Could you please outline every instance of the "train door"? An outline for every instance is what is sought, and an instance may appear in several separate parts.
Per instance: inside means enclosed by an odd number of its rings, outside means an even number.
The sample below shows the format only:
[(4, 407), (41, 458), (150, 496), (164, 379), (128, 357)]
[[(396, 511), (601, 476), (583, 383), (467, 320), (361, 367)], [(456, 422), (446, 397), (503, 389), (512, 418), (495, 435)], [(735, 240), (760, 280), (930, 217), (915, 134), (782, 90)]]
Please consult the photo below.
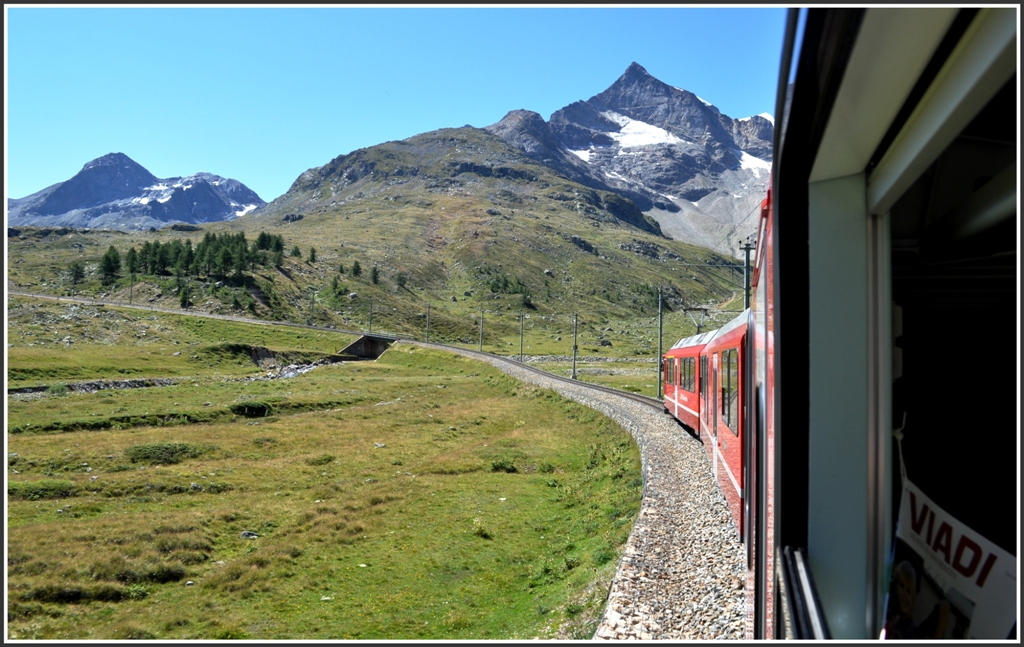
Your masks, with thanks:
[(743, 445), (744, 423), (741, 413), (741, 379), (742, 359), (740, 349), (743, 338), (739, 340), (740, 347), (724, 348), (719, 355), (718, 375), (720, 384), (717, 395), (720, 399), (720, 408), (718, 412), (721, 422), (718, 428), (718, 440), (716, 444), (716, 453), (720, 455), (720, 464), (719, 483), (734, 518), (741, 537), (747, 528), (743, 511), (744, 486), (743, 467)]
[(710, 423), (709, 448), (711, 453), (714, 475), (718, 480), (718, 460), (717, 441), (718, 443), (719, 396), (718, 353), (711, 354), (711, 371), (712, 375), (711, 384), (711, 396), (709, 405), (710, 413)]
[(672, 374), (672, 379), (671, 383), (673, 396), (672, 396), (675, 403), (675, 409), (674, 414), (677, 419), (680, 417), (680, 408), (679, 399), (680, 395), (679, 390), (679, 381), (680, 359), (674, 356), (671, 360), (673, 369)]
[(661, 359), (662, 365), (661, 378), (663, 382), (662, 385), (662, 392), (666, 411), (673, 412), (669, 405), (672, 399), (672, 396), (670, 388), (671, 380), (671, 366), (672, 358), (664, 355)]
[(702, 439), (706, 439), (706, 435), (703, 428), (706, 427), (708, 419), (708, 409), (707, 409), (709, 373), (708, 372), (708, 356), (702, 353), (699, 358), (700, 364), (699, 402), (700, 422), (699, 420), (700, 427), (698, 430)]
[(667, 360), (667, 364), (665, 394), (672, 404), (672, 413), (677, 419), (679, 416), (678, 394), (677, 383), (677, 375), (678, 371), (677, 358), (670, 356)]

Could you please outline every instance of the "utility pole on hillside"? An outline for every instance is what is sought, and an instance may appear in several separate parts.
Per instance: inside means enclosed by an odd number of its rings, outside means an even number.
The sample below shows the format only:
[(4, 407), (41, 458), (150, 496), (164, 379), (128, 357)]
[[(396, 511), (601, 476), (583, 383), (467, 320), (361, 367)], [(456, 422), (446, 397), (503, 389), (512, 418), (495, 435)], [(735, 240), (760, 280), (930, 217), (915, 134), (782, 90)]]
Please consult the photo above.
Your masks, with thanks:
[(662, 394), (661, 388), (662, 382), (662, 348), (663, 326), (662, 293), (660, 286), (657, 294), (659, 298), (658, 305), (658, 343), (657, 366), (657, 398), (660, 398)]
[(426, 330), (425, 341), (429, 343), (429, 335), (430, 313), (430, 305), (428, 302), (427, 306), (426, 317)]
[(185, 286), (181, 287), (184, 292), (184, 297), (181, 303), (182, 308), (187, 311), (191, 304), (191, 276), (188, 282)]
[(574, 312), (574, 328), (573, 351), (573, 358), (571, 379), (577, 380), (576, 364), (577, 362), (577, 352), (578, 348), (577, 343), (577, 332), (578, 314)]
[(479, 330), (479, 351), (482, 352), (483, 332), (483, 327), (484, 323), (483, 322), (484, 312), (482, 308), (480, 313)]
[(521, 310), (519, 314), (520, 320), (520, 348), (519, 361), (522, 362), (523, 360), (523, 341), (524, 319), (524, 314)]
[(748, 237), (743, 243), (741, 249), (745, 252), (744, 273), (744, 309), (750, 308), (750, 252), (757, 247), (753, 243), (752, 237)]

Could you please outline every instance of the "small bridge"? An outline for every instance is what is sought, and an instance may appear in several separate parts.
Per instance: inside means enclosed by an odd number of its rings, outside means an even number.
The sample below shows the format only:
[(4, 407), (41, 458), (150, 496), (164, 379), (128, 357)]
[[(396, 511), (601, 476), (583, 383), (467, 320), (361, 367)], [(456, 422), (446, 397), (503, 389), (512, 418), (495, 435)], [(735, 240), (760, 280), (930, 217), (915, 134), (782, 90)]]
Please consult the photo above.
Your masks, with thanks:
[(337, 352), (338, 355), (352, 356), (359, 360), (375, 360), (389, 348), (398, 339), (390, 337), (372, 335), (364, 335), (343, 349)]

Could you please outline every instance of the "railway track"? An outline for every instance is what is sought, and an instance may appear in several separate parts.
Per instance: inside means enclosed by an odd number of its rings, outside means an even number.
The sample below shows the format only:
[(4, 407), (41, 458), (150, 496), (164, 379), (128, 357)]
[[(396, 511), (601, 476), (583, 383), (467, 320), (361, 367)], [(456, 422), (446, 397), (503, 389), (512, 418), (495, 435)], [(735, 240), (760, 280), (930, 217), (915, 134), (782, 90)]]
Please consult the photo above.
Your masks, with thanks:
[(483, 360), (497, 359), (511, 364), (523, 370), (533, 374), (556, 380), (563, 383), (583, 387), (629, 399), (646, 407), (660, 411), (664, 411), (664, 405), (661, 400), (613, 388), (577, 380), (537, 368), (509, 357), (471, 350), (459, 347), (398, 337), (394, 340), (409, 343), (414, 343), (421, 346), (450, 351), (454, 351)]
[(652, 409), (665, 410), (662, 401), (630, 392), (572, 379), (534, 367), (506, 356), (497, 355), (434, 342), (421, 341), (415, 338), (386, 334), (377, 334), (361, 331), (324, 327), (285, 321), (275, 321), (183, 310), (138, 304), (129, 304), (121, 302), (13, 291), (8, 291), (8, 295), (87, 305), (121, 307), (154, 312), (200, 317), (265, 325), (296, 327), (357, 336), (369, 335), (396, 342), (413, 343), (427, 347), (450, 351), (455, 351), (482, 359), (498, 359), (509, 362), (531, 373), (551, 378), (569, 384), (578, 385), (626, 398)]
[(677, 420), (665, 412), (660, 400), (575, 380), (535, 368), (514, 359), (462, 348), (411, 340), (418, 345), (440, 349), (483, 361), (519, 380), (552, 390), (564, 397), (594, 409), (621, 425), (635, 440), (640, 451), (643, 482), (641, 508), (609, 588), (608, 599), (594, 638), (609, 640), (640, 639), (740, 639), (743, 635), (745, 606), (742, 584), (745, 553), (726, 503), (701, 443), (681, 428)]

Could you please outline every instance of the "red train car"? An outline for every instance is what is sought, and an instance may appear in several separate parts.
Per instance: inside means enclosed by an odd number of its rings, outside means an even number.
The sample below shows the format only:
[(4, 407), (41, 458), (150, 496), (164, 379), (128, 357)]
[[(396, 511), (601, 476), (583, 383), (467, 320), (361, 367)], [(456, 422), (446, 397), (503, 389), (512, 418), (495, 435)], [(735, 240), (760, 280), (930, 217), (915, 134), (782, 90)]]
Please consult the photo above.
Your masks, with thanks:
[(696, 434), (700, 433), (701, 394), (705, 373), (697, 367), (704, 367), (700, 362), (700, 353), (706, 343), (714, 336), (717, 331), (709, 331), (685, 338), (676, 343), (663, 357), (663, 369), (665, 410)]
[(749, 322), (749, 311), (745, 311), (720, 329), (688, 337), (676, 343), (664, 357), (664, 396), (666, 410), (686, 426), (697, 432), (707, 452), (716, 478), (727, 501), (740, 535), (744, 537), (747, 522), (744, 513), (744, 453), (746, 429), (745, 399), (742, 394), (747, 385), (745, 377)]

